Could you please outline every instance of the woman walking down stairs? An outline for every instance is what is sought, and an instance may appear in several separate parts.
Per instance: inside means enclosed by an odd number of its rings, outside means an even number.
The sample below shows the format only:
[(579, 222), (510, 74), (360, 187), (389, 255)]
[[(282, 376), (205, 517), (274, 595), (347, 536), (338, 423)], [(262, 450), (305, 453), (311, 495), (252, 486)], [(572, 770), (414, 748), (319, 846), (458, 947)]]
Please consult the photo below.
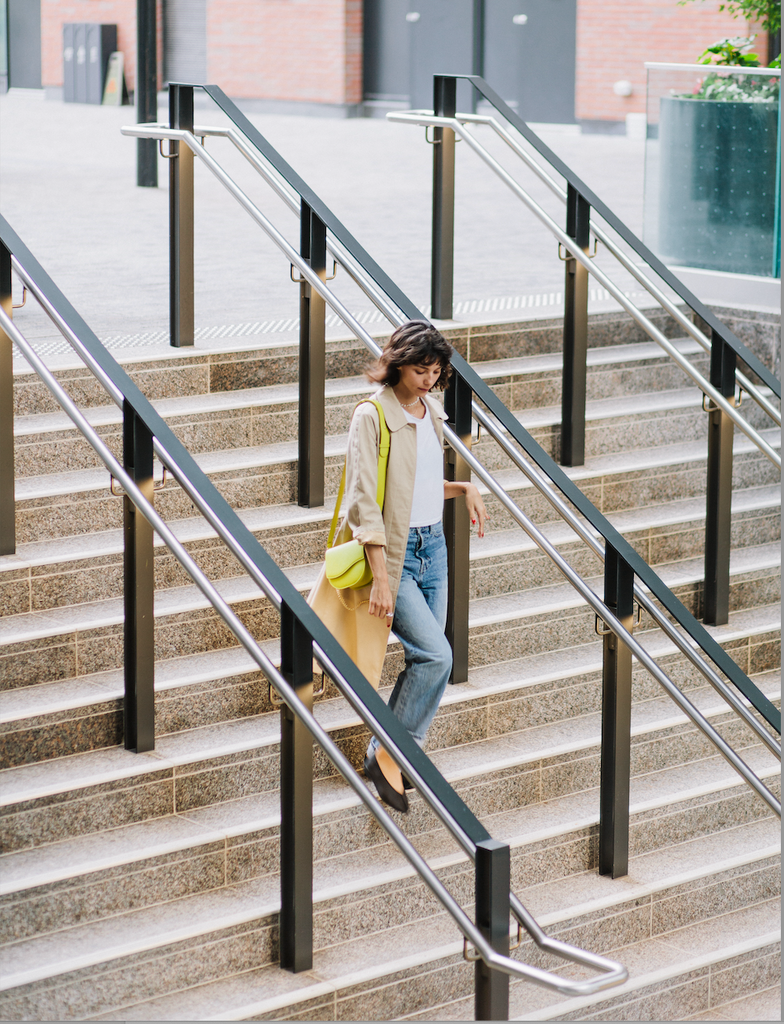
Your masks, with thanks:
[[(296, 975), (278, 968), (279, 713), (258, 670), (163, 546), (156, 547), (156, 749), (144, 755), (122, 750), (122, 508), (89, 446), (55, 408), (37, 377), (20, 364), (15, 377), (18, 554), (1, 558), (0, 676), (3, 688), (2, 1019), (465, 1019), (473, 1016), (473, 973), (455, 927), (318, 749), (314, 793), (314, 969)], [(622, 987), (579, 1000), (513, 982), (509, 1015), (517, 1019), (763, 1019), (775, 1008), (779, 982), (779, 824), (650, 678), (635, 666), (629, 873), (616, 880), (597, 874), (601, 651), (592, 614), (492, 497), (485, 497), (491, 516), (487, 537), (471, 542), (470, 680), (448, 688), (427, 740), (431, 759), (492, 833), (512, 847), (512, 887), (550, 934), (623, 961), (631, 976)], [(343, 460), (349, 415), (370, 388), (359, 375), (368, 361), (364, 347), (343, 342), (327, 346), (335, 371), (327, 386), (327, 506), (302, 509), (296, 503), (296, 351), (277, 346), (187, 350), (125, 363), (129, 372), (300, 591), (308, 593), (321, 561)], [(705, 479), (705, 420), (698, 391), (621, 315), (604, 314), (591, 320), (586, 465), (568, 473), (694, 613), (700, 612)], [(741, 435), (735, 438), (730, 621), (710, 631), (772, 701), (779, 702), (779, 493), (770, 465)], [(560, 326), (553, 321), (470, 327), (471, 363), (547, 450), (557, 448)], [(278, 620), (171, 479), (155, 495), (155, 505), (257, 638), (276, 654)], [(770, 755), (743, 732), (701, 678), (643, 620), (642, 641), (770, 787), (779, 777)], [(476, 448), (514, 498), (583, 576), (600, 582), (602, 565), (555, 518), (550, 506), (481, 438)], [(403, 828), (470, 907), (472, 884), (468, 863), (415, 794)], [(359, 769), (370, 736), (330, 684), (316, 703), (317, 717)], [(58, 374), (112, 447), (121, 444), (120, 416), (86, 371), (64, 368)], [(385, 697), (401, 667), (401, 651), (394, 639), (388, 646), (381, 686)], [(514, 955), (540, 966), (556, 966), (525, 939)], [(685, 339), (680, 349), (697, 363), (705, 358)], [(448, 338), (465, 351), (468, 329)]]

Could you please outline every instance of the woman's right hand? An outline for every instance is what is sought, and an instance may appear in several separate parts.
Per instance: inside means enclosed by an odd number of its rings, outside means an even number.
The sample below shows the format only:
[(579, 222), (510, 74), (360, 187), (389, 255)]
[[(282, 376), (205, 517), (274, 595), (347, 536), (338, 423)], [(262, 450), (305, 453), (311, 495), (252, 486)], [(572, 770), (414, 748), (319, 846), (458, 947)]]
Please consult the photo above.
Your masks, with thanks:
[(369, 602), (369, 613), (374, 616), (386, 619), (388, 625), (391, 625), (394, 611), (394, 605), (386, 571), (386, 566), (382, 545), (366, 545), (365, 550), (373, 575), (373, 582)]

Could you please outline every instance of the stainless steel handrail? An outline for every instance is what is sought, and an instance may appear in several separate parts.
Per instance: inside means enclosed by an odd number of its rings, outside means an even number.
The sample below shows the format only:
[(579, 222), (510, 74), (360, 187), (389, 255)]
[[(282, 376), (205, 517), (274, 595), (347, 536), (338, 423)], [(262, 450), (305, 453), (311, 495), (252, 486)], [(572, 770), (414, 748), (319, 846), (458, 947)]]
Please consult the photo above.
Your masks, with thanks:
[[(22, 334), (0, 306), (0, 326), (17, 346), (80, 432), (92, 446), (104, 464), (192, 578), (199, 589), (291, 709), (300, 719), (374, 817), (400, 850), (453, 920), (466, 939), (471, 942), (488, 965), (509, 975), (533, 982), (566, 995), (587, 995), (621, 983), (629, 976), (626, 968), (618, 962), (547, 937), (516, 898), (510, 902), (513, 912), (532, 924), (532, 938), (541, 937), (546, 948), (572, 960), (605, 972), (598, 977), (584, 981), (571, 981), (496, 952), (428, 864), (363, 783), (351, 764), (256, 641), (143, 493)], [(403, 766), (420, 785), (424, 795), (430, 791), (418, 773), (396, 749), (381, 726), (366, 712), (367, 722), (397, 755)], [(314, 644), (316, 659), (346, 691), (352, 690), (324, 652)]]
[[(710, 353), (711, 343), (709, 339), (612, 239), (604, 229), (592, 222), (590, 229), (592, 235), (601, 242), (621, 264), (706, 352)], [(460, 114), (455, 119), (463, 123), (479, 124), (491, 127), (496, 133), (515, 153), (551, 190), (565, 204), (567, 200), (567, 193), (558, 183), (517, 141), (506, 128), (490, 115)], [(772, 405), (757, 387), (737, 368), (734, 375), (738, 385), (781, 427), (781, 412)], [(388, 116), (388, 120), (401, 122), (413, 120), (404, 114)], [(413, 111), (407, 114), (423, 115), (429, 112)], [(413, 123), (422, 124), (422, 119), (416, 119)]]
[[(770, 750), (780, 758), (781, 746), (753, 715), (734, 692), (708, 664), (704, 662), (636, 580), (634, 586), (634, 597), (687, 658), (754, 731)], [(477, 402), (472, 401), (472, 414), (557, 512), (602, 561), (606, 558), (603, 547), (550, 485), (549, 480), (534, 466), (525, 460), (517, 449), (512, 445), (504, 431)]]
[[(431, 115), (425, 119), (429, 125), (450, 129), (468, 144), (473, 150), (550, 231), (571, 255), (587, 269), (646, 332), (718, 407), (728, 415), (743, 433), (780, 469), (782, 460), (771, 447), (745, 419), (738, 414), (733, 404), (729, 401), (700, 374), (666, 337), (603, 271), (595, 263), (586, 253), (574, 245), (573, 241), (546, 212), (456, 118), (439, 117)], [(405, 115), (389, 114), (389, 120), (406, 120)], [(422, 123), (422, 119), (418, 114), (408, 122)], [(763, 398), (753, 385), (758, 401)]]
[[(381, 351), (380, 347), (353, 315), (325, 284), (310, 268), (308, 263), (288, 242), (230, 177), (196, 140), (194, 134), (183, 130), (176, 129), (172, 129), (162, 126), (155, 126), (154, 131), (154, 137), (170, 137), (180, 141), (185, 141), (194, 153), (198, 155), (207, 165), (224, 185), (259, 224), (268, 235), (281, 249), (293, 265), (297, 266), (300, 271), (308, 281), (308, 283), (318, 291), (326, 301), (351, 329), (355, 334), (375, 355), (379, 355)], [(130, 135), (139, 135), (150, 129), (150, 126), (133, 126), (122, 131)], [(706, 676), (714, 687), (721, 692), (723, 692), (724, 685), (718, 676)], [(640, 592), (642, 603), (646, 606), (646, 610), (653, 608), (658, 611), (638, 585), (635, 589)], [(679, 636), (676, 631), (665, 628), (669, 634), (682, 650), (681, 643), (678, 642)], [(743, 712), (737, 711), (745, 720), (749, 719), (756, 722), (744, 707)], [(165, 464), (164, 453), (159, 450), (159, 456)], [(669, 681), (671, 686), (675, 688), (680, 697), (682, 696), (676, 686)], [(731, 695), (728, 699), (728, 703), (732, 703), (734, 695)], [(759, 727), (759, 723), (755, 726), (751, 726), (756, 732)], [(254, 565), (254, 579), (258, 573)], [(752, 788), (756, 788), (753, 783), (749, 782)], [(743, 774), (743, 770), (733, 766)], [(679, 699), (673, 697), (677, 704)], [(495, 487), (500, 486), (494, 481)], [(507, 494), (506, 500), (511, 501)], [(765, 741), (769, 746), (769, 741), (765, 739)], [(653, 665), (657, 664), (650, 659)], [(733, 750), (732, 755), (737, 757)], [(765, 796), (762, 798), (769, 802)], [(249, 560), (245, 559), (242, 564)], [(401, 315), (398, 310), (398, 317)], [(611, 624), (605, 619), (608, 625)], [(719, 737), (722, 743), (725, 742)], [(687, 649), (689, 645), (684, 645)], [(726, 692), (731, 694), (731, 690)], [(742, 765), (744, 763), (738, 759)], [(458, 437), (458, 443), (461, 444)], [(641, 663), (645, 664), (645, 660)], [(662, 683), (666, 689), (666, 685)], [(173, 475), (176, 475), (173, 470)], [(673, 637), (671, 633), (675, 634)]]
[(651, 656), (624, 626), (614, 613), (569, 564), (546, 537), (514, 502), (507, 493), (450, 427), (445, 424), (444, 432), (451, 446), (503, 505), (506, 510), (556, 566), (562, 574), (592, 609), (627, 647), (637, 659), (662, 686), (681, 709), (714, 744), (727, 761), (780, 817), (782, 805), (690, 701), (670, 679)]

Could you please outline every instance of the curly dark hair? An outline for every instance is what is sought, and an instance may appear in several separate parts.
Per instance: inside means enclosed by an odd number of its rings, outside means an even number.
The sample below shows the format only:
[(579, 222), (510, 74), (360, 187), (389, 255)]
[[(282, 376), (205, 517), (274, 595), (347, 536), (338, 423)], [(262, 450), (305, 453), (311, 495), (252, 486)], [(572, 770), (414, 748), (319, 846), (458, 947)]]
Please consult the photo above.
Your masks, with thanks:
[(394, 387), (400, 380), (399, 368), (406, 365), (418, 365), (429, 366), (438, 362), (441, 366), (441, 373), (434, 387), (444, 391), (452, 371), (450, 363), (453, 351), (452, 347), (433, 325), (424, 321), (411, 321), (396, 329), (385, 346), (379, 359), (366, 372), (366, 376), (373, 382)]

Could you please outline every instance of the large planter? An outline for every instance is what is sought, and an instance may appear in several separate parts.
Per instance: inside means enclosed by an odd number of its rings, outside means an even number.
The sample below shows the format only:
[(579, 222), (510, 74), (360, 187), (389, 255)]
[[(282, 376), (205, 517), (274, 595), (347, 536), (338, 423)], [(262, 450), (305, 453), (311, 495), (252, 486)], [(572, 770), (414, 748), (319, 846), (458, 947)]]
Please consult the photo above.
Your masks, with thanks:
[(665, 262), (714, 270), (771, 276), (774, 235), (778, 104), (774, 102), (730, 102), (662, 97), (660, 108), (659, 141), (660, 170), (659, 221), (658, 249)]

